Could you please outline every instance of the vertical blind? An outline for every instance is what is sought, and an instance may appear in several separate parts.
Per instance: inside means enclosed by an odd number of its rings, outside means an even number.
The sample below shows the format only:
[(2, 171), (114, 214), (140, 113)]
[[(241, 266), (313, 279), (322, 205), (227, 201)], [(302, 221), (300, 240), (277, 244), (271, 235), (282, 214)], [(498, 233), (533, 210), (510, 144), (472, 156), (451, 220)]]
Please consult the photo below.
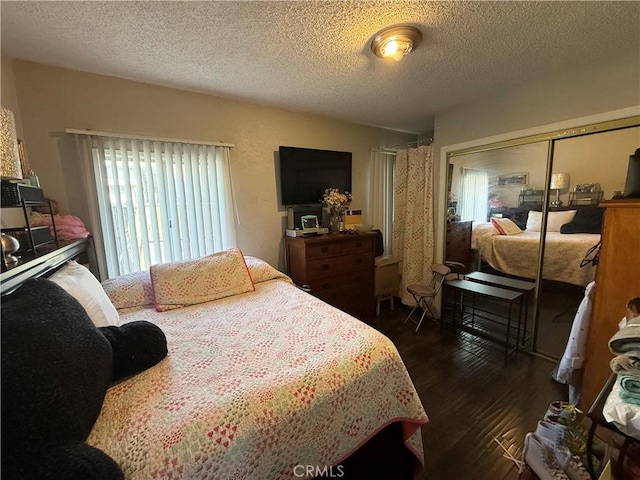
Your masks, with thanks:
[(146, 269), (153, 264), (194, 258), (235, 246), (236, 242), (231, 183), (229, 171), (229, 147), (126, 138), (91, 136), (91, 151), (96, 182), (98, 205), (105, 251), (108, 277)]
[(391, 154), (387, 152), (372, 151), (370, 155), (369, 188), (369, 210), (371, 213), (371, 217), (366, 223), (372, 224), (377, 228), (381, 230), (383, 237), (383, 246), (385, 254), (391, 255), (393, 251), (392, 241), (394, 206), (394, 184), (395, 154)]
[(486, 171), (462, 168), (462, 172), (459, 190), (460, 214), (462, 221), (473, 221), (477, 223), (483, 223), (487, 221), (488, 207), (488, 175)]

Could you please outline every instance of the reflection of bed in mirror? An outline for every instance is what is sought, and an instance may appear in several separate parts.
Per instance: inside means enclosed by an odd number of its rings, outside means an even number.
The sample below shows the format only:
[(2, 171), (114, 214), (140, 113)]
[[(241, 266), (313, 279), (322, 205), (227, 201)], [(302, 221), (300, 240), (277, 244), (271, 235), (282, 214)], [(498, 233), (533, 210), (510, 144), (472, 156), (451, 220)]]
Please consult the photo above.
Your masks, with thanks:
[[(602, 221), (602, 209), (593, 207), (559, 212), (549, 212), (545, 242), (544, 264), (542, 278), (546, 280), (553, 280), (583, 286), (594, 280), (596, 267), (590, 261), (586, 266), (581, 266), (582, 261), (588, 253), (600, 240), (600, 229)], [(513, 217), (513, 221), (522, 231), (503, 235), (493, 223), (483, 223), (475, 226), (472, 233), (472, 247), (479, 249), (482, 260), (494, 269), (505, 274), (531, 279), (536, 277), (540, 237), (541, 212), (513, 209), (513, 211), (504, 210), (501, 215), (505, 218)]]

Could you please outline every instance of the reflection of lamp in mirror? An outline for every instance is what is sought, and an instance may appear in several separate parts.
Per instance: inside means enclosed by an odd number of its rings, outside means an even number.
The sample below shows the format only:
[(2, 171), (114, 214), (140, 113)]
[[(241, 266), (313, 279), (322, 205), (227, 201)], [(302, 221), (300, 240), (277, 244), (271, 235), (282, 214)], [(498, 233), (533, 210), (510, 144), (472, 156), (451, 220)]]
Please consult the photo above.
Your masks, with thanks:
[(550, 189), (552, 190), (556, 190), (556, 199), (551, 202), (549, 206), (556, 208), (561, 207), (563, 202), (559, 198), (561, 188), (562, 189), (569, 188), (569, 181), (570, 177), (569, 173), (559, 173), (557, 174), (552, 174), (551, 178)]
[(22, 179), (22, 172), (18, 146), (13, 112), (3, 107), (0, 107), (0, 175), (2, 178), (17, 179)]
[(18, 258), (13, 255), (19, 248), (19, 243), (17, 239), (2, 232), (1, 237), (1, 242), (2, 250), (4, 257), (4, 261), (7, 268), (11, 268), (15, 266), (18, 262)]

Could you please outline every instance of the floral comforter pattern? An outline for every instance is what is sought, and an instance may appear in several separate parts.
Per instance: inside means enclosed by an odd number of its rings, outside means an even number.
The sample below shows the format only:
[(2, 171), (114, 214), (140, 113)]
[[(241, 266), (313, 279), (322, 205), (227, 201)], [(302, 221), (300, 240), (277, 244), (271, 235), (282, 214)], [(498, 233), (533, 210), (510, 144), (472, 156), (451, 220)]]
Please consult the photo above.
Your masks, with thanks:
[(295, 465), (336, 465), (383, 427), (394, 421), (402, 421), (406, 444), (422, 462), (420, 426), (428, 420), (406, 369), (393, 344), (385, 336), (350, 316), (297, 289), (285, 278), (256, 282), (256, 291), (166, 312), (156, 312), (151, 306), (121, 314), (121, 323), (137, 320), (147, 320), (160, 326), (168, 338), (169, 356), (152, 368), (109, 389), (100, 415), (87, 442), (106, 452), (120, 464), (129, 480), (182, 478), (189, 479), (295, 478)]
[[(483, 259), (496, 270), (508, 274), (530, 279), (536, 278), (539, 249), (540, 233), (526, 230), (516, 235), (500, 235), (497, 229), (490, 223), (483, 223), (474, 227), (472, 233), (472, 248), (479, 248)], [(563, 234), (559, 232), (547, 232), (545, 246), (543, 273), (543, 278), (572, 284), (584, 287), (589, 283), (594, 280), (596, 268), (592, 264), (581, 268), (581, 261), (593, 246), (599, 242), (600, 234)]]

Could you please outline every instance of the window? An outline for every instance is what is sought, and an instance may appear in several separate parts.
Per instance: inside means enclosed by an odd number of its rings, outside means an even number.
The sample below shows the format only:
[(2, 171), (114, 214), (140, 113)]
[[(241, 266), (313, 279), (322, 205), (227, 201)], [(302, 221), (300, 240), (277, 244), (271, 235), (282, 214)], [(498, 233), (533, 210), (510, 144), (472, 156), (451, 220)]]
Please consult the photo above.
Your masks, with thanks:
[(482, 223), (487, 222), (488, 208), (488, 175), (486, 171), (462, 168), (458, 199), (460, 208), (459, 210), (462, 221), (473, 221), (477, 223)]
[(394, 208), (394, 184), (395, 154), (375, 150), (371, 152), (370, 157), (369, 188), (369, 205), (370, 217), (366, 223), (373, 224), (375, 228), (380, 229), (383, 236), (383, 247), (385, 254), (390, 255), (392, 252), (393, 222)]
[(236, 246), (231, 184), (229, 172), (229, 147), (209, 145), (125, 138), (91, 136), (91, 147), (108, 277), (146, 269), (152, 264), (193, 258)]

